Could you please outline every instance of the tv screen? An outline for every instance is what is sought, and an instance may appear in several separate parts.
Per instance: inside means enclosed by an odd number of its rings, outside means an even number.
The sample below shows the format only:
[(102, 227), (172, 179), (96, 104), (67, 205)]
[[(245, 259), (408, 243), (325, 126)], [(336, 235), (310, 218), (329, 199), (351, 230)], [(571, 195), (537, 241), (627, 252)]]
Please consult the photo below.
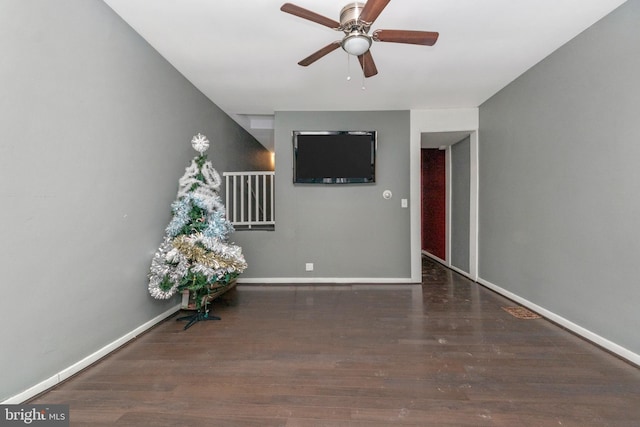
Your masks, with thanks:
[(293, 131), (293, 138), (293, 179), (294, 183), (331, 184), (370, 183), (375, 182), (375, 166), (377, 135), (375, 131), (321, 131), (317, 132), (303, 131)]

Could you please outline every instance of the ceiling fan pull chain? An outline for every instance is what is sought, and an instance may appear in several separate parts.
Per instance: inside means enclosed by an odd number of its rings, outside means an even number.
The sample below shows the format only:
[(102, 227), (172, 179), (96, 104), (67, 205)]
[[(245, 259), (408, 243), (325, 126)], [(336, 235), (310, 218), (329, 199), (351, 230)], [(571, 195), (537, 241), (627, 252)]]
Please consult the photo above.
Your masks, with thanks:
[(349, 81), (351, 80), (350, 71), (350, 59), (351, 55), (347, 55), (347, 81)]

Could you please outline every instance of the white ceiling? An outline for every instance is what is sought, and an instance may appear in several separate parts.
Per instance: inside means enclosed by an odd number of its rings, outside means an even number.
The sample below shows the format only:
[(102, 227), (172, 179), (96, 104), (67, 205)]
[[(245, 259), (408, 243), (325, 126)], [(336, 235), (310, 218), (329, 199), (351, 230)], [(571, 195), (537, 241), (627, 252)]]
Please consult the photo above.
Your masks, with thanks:
[[(273, 150), (273, 114), (277, 111), (322, 110), (396, 110), (477, 107), (529, 68), (624, 2), (626, 0), (391, 0), (371, 28), (438, 31), (441, 37), (433, 47), (375, 42), (371, 49), (379, 74), (364, 80), (357, 60), (338, 49), (308, 67), (300, 67), (297, 62), (324, 46), (341, 38), (342, 34), (323, 26), (280, 11), (282, 0), (103, 0), (113, 9), (179, 71), (211, 100), (255, 136), (268, 148)], [(349, 0), (292, 0), (294, 4), (339, 21), (339, 11)]]

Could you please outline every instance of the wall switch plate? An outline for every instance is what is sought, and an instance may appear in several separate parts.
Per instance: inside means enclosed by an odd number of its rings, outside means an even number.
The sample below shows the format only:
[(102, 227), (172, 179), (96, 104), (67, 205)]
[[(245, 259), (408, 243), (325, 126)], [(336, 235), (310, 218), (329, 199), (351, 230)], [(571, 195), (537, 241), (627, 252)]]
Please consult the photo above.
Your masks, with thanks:
[(306, 263), (305, 266), (305, 270), (308, 271), (313, 271), (314, 269), (314, 264), (312, 263)]
[(407, 208), (408, 206), (408, 199), (401, 199), (401, 207), (403, 208)]

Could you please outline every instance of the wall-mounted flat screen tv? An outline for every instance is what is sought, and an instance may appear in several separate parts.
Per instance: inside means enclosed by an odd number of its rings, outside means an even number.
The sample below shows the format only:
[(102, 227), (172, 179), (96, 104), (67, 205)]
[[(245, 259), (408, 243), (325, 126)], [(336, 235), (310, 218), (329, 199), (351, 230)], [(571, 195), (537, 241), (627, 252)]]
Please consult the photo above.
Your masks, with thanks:
[(308, 184), (339, 184), (362, 183), (375, 183), (377, 136), (376, 131), (293, 131), (293, 182)]

